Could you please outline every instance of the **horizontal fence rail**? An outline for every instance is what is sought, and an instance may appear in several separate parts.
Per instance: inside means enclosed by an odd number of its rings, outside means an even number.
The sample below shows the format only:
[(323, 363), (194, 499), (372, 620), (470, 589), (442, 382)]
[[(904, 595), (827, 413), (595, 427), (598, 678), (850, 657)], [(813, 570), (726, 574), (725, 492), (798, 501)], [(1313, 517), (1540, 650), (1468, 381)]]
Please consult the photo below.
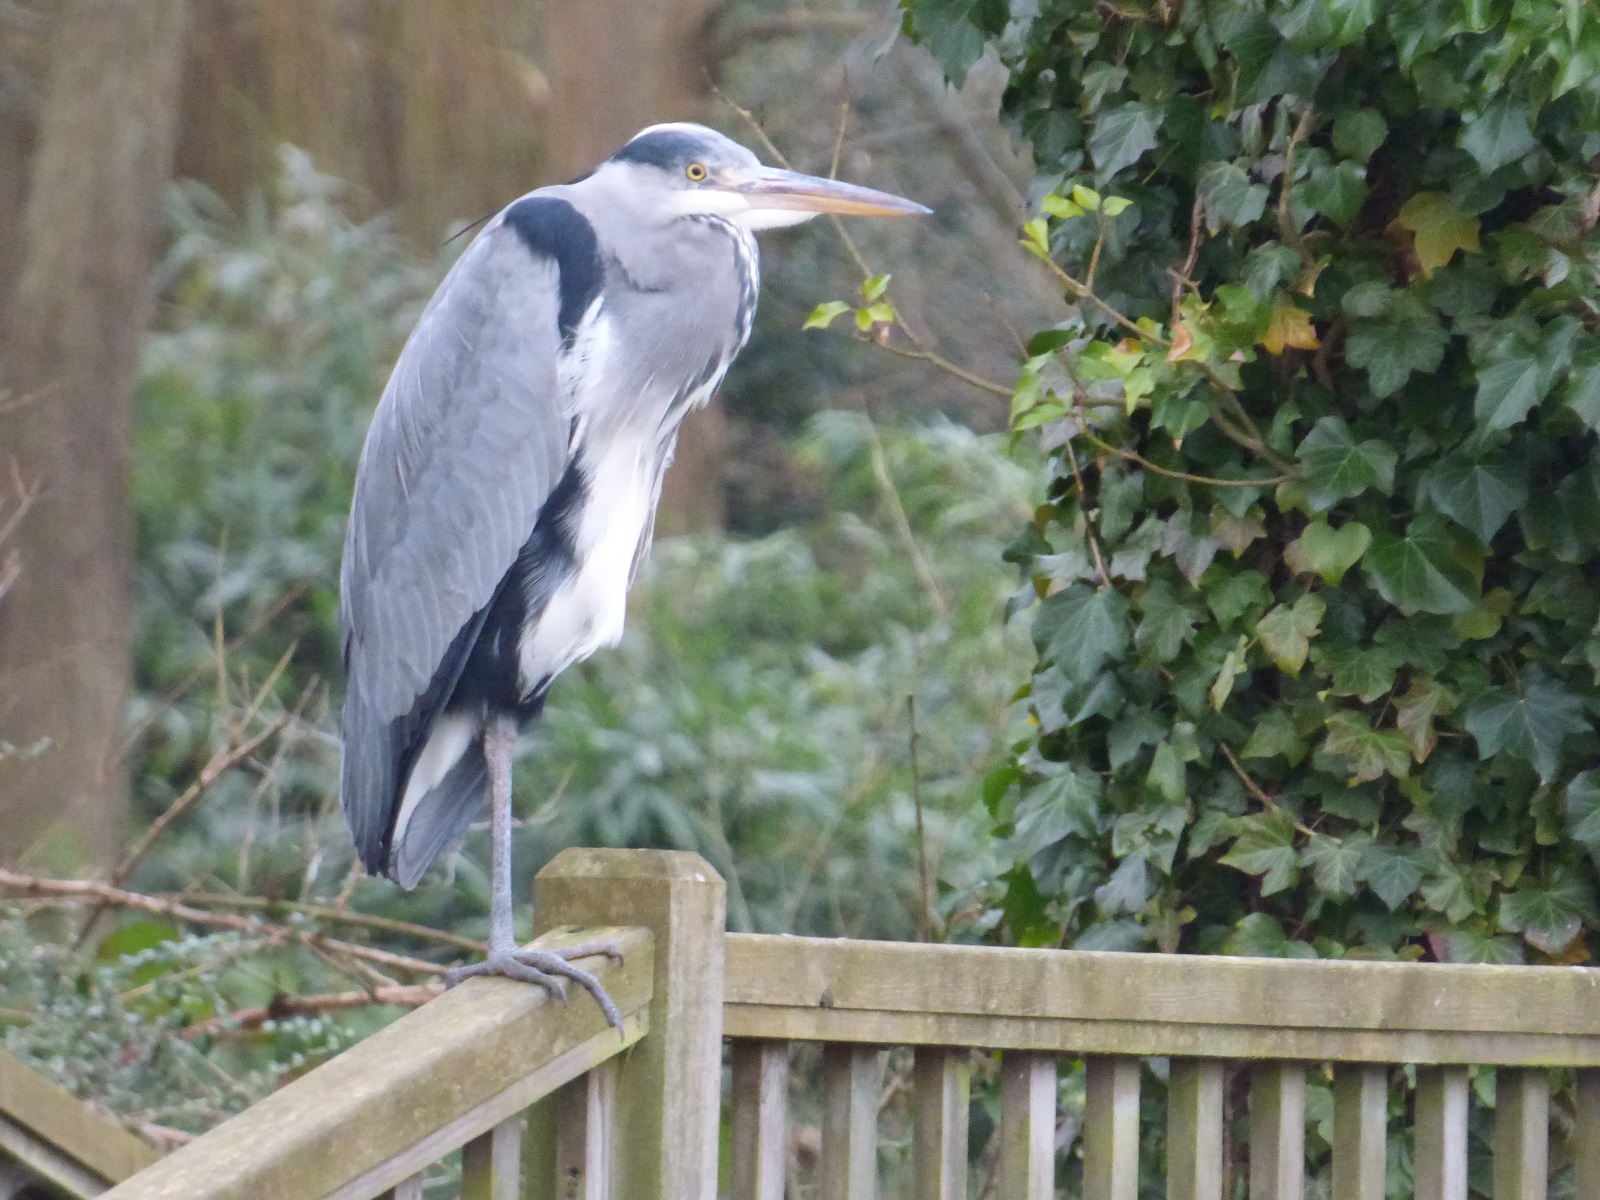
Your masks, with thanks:
[(620, 966), (602, 958), (581, 960), (601, 978), (623, 1015), (622, 1033), (610, 1028), (594, 1003), (554, 1004), (544, 990), (498, 979), (471, 979), (346, 1051), (108, 1193), (109, 1200), (371, 1200), (393, 1188), (406, 1195), (406, 1181), (440, 1157), (488, 1135), (526, 1108), (638, 1040), (648, 1031), (653, 972), (653, 938), (647, 929), (625, 928), (555, 934), (537, 943), (546, 949), (593, 940), (610, 940), (625, 954)]
[(729, 1037), (965, 1046), (1106, 1053), (1379, 1062), (1600, 1066), (1600, 971), (1586, 968), (1420, 964), (1341, 960), (1299, 960), (1020, 949), (734, 934), (728, 936), (724, 1029)]

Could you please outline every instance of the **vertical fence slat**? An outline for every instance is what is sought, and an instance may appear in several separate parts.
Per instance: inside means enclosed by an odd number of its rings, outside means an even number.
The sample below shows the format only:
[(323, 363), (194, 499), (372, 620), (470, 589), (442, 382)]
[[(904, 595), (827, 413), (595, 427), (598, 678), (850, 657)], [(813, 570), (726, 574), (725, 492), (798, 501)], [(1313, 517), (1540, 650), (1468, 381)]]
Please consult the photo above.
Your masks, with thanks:
[(1388, 1069), (1384, 1064), (1347, 1064), (1336, 1067), (1334, 1079), (1334, 1133), (1332, 1179), (1332, 1200), (1383, 1200), (1386, 1194)]
[(1493, 1158), (1494, 1200), (1545, 1200), (1548, 1180), (1548, 1117), (1549, 1083), (1547, 1074), (1543, 1069), (1501, 1067), (1497, 1073)]
[(1253, 1067), (1250, 1094), (1250, 1200), (1302, 1200), (1304, 1184), (1305, 1100), (1305, 1069), (1302, 1063), (1264, 1062)]
[(1173, 1058), (1170, 1065), (1167, 1145), (1168, 1165), (1167, 1200), (1223, 1200), (1223, 1123), (1225, 1064), (1222, 1060)]
[[(722, 879), (704, 858), (689, 852), (568, 848), (543, 868), (535, 880), (535, 929), (540, 933), (559, 926), (644, 925), (654, 936), (654, 975), (649, 1034), (626, 1053), (616, 1079), (616, 1120), (628, 1137), (618, 1140), (611, 1166), (613, 1194), (631, 1200), (673, 1200), (716, 1195), (721, 1104), (722, 1026), (724, 970), (725, 893)], [(573, 987), (571, 1004), (593, 1003)]]
[(820, 1200), (874, 1200), (877, 1188), (877, 1115), (887, 1054), (873, 1047), (827, 1044), (823, 1053), (824, 1104), (820, 1172)]
[(1084, 1200), (1138, 1200), (1140, 1059), (1122, 1056), (1092, 1056), (1085, 1059), (1087, 1092), (1084, 1137)]
[(970, 1055), (966, 1050), (921, 1046), (916, 1052), (914, 1064), (915, 1109), (914, 1126), (914, 1200), (967, 1200), (968, 1113), (971, 1069)]
[(1572, 1139), (1572, 1146), (1576, 1177), (1575, 1195), (1581, 1197), (1600, 1197), (1600, 1068), (1578, 1070), (1576, 1084), (1577, 1102), (1576, 1121)]
[(1054, 1180), (1057, 1079), (1057, 1067), (1054, 1057), (1043, 1053), (1008, 1052), (1001, 1061), (1001, 1116), (998, 1158), (999, 1197), (1003, 1200), (1054, 1200)]
[(1418, 1067), (1415, 1103), (1415, 1200), (1467, 1200), (1467, 1170), (1468, 1073), (1465, 1066)]
[(612, 1058), (564, 1086), (555, 1094), (553, 1162), (557, 1196), (562, 1200), (608, 1200), (612, 1197), (616, 1145), (614, 1129), (619, 1064)]
[(423, 1176), (419, 1173), (380, 1194), (377, 1200), (423, 1200)]
[(779, 1041), (734, 1041), (731, 1054), (732, 1158), (733, 1200), (784, 1200), (787, 1146), (788, 1043)]
[(502, 1122), (484, 1134), (467, 1143), (462, 1150), (462, 1177), (461, 1200), (518, 1200), (521, 1184), (521, 1148), (524, 1118), (519, 1114)]

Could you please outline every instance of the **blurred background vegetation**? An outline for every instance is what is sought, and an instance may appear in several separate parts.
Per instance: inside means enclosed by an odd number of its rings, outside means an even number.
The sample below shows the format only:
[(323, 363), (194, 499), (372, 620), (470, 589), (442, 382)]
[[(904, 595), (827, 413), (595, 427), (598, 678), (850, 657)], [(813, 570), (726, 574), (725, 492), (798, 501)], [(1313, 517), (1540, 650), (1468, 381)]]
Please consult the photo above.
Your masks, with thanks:
[[(148, 230), (143, 276), (102, 319), (136, 324), (125, 399), (103, 381), (64, 396), (40, 373), (13, 369), (0, 446), (12, 484), (0, 521), (20, 590), (9, 593), (0, 754), (1, 842), (15, 897), (0, 924), (0, 1042), (162, 1143), (180, 1142), (434, 992), (439, 972), (486, 932), (486, 830), (411, 893), (359, 876), (337, 802), (337, 567), (356, 456), (389, 365), (426, 298), (465, 240), (451, 237), (527, 189), (571, 175), (653, 120), (695, 116), (812, 171), (837, 173), (925, 200), (940, 214), (919, 228), (860, 229), (856, 248), (823, 223), (767, 240), (759, 327), (712, 414), (687, 430), (654, 554), (634, 593), (625, 644), (564, 676), (524, 747), (517, 778), (517, 888), (563, 845), (665, 846), (700, 851), (727, 877), (732, 928), (894, 938), (982, 936), (998, 917), (980, 899), (997, 867), (979, 785), (1022, 731), (1012, 698), (1031, 661), (1026, 627), (1005, 617), (1015, 580), (1000, 554), (1039, 500), (1037, 456), (1002, 440), (1018, 330), (1057, 318), (1062, 304), (1015, 243), (1029, 171), (995, 121), (1002, 76), (993, 70), (952, 91), (884, 3), (664, 5), (659, 28), (513, 0), (383, 5), (327, 0), (292, 10), (260, 0), (174, 6), (170, 27), (142, 27), (118, 3), (0, 3), (0, 179), (15, 183), (47, 155), (74, 21), (118, 21), (143, 51), (97, 116), (128, 100), (134, 77), (169, 76), (136, 124), (169, 124), (160, 181), (142, 180)], [(857, 339), (801, 329), (818, 298), (858, 287), (859, 266), (893, 275), (902, 320), (989, 388)], [(86, 639), (127, 648), (126, 719), (111, 725), (67, 696), (45, 736), (26, 724), (27, 697), (58, 677), (37, 667)], [(1, 196), (11, 296), (43, 241), (71, 236), (20, 185)], [(64, 136), (63, 178), (142, 202), (125, 169), (73, 155)], [(100, 511), (47, 485), (50, 462), (121, 479)], [(104, 608), (98, 627), (19, 635), (26, 607)], [(38, 894), (16, 880), (88, 876), (119, 892)], [(40, 529), (92, 530), (75, 565)], [(84, 446), (85, 428), (124, 421), (125, 445)], [(78, 581), (80, 568), (122, 556), (103, 593)], [(598, 96), (557, 45), (611, 90)]]

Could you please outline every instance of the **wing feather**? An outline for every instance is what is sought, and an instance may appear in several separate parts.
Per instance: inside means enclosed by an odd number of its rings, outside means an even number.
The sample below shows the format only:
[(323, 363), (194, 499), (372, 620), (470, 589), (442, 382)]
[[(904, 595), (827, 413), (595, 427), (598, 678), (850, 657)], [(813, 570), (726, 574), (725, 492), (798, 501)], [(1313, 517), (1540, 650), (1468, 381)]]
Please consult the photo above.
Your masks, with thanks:
[(376, 411), (360, 462), (341, 572), (341, 626), (348, 686), (344, 719), (343, 801), (356, 843), (370, 871), (387, 869), (388, 837), (398, 806), (403, 760), (425, 737), (460, 669), (476, 633), (468, 630), (510, 568), (567, 463), (569, 421), (558, 386), (562, 273), (556, 256), (542, 253), (503, 218), (490, 226), (461, 257), (427, 307), (401, 354)]

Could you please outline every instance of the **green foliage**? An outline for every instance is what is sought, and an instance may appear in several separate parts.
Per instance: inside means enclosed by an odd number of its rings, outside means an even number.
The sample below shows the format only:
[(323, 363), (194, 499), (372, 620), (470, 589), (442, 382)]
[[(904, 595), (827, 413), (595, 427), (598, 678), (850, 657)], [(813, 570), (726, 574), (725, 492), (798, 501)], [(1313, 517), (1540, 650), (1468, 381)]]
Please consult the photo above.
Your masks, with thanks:
[(1600, 452), (1600, 186), (1600, 24), (1583, 4), (1462, 0), (1221, 0), (980, 4), (906, 0), (907, 25), (956, 79), (990, 45), (1011, 71), (1003, 113), (1034, 153), (1044, 198), (1022, 241), (1053, 270), (1077, 315), (1030, 342), (1012, 413), (1018, 436), (1032, 429), (1049, 456), (1049, 495), (1008, 554), (1023, 570), (1038, 656), (1027, 699), (1035, 727), (986, 792), (1011, 868), (991, 900), (1017, 942), (1266, 953), (1589, 962), (1600, 842), (1594, 718), (1600, 707)]

